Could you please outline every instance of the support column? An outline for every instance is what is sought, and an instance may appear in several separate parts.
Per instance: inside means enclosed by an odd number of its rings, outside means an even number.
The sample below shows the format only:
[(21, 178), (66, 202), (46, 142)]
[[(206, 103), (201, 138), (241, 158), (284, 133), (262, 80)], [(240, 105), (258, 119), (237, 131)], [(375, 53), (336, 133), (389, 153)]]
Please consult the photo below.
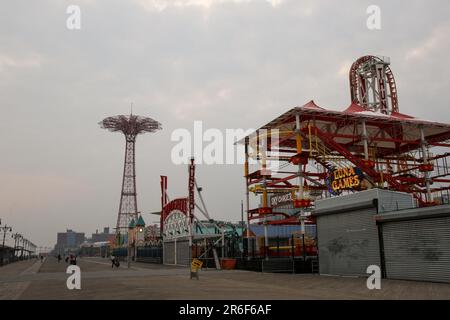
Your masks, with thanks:
[(134, 243), (133, 252), (134, 258), (133, 256), (133, 261), (137, 262), (137, 255), (138, 251), (137, 246), (137, 240), (136, 227), (134, 231), (135, 235), (135, 239)]
[[(268, 175), (267, 168), (267, 134), (266, 137), (262, 140), (261, 153), (262, 168), (261, 172), (263, 176), (263, 208), (268, 208), (268, 204), (267, 181), (267, 173)], [(265, 234), (264, 243), (264, 252), (265, 260), (268, 260), (268, 255), (267, 250), (269, 242), (268, 241), (268, 234), (267, 213), (265, 213), (264, 216), (264, 236)]]
[[(244, 225), (244, 216), (243, 218), (244, 212), (244, 207), (243, 200), (241, 200), (241, 226), (243, 229)], [(242, 229), (241, 240), (242, 247), (241, 254), (241, 259), (243, 259), (244, 255), (244, 236), (243, 231)]]
[(189, 242), (189, 262), (193, 261), (192, 260), (192, 254), (193, 238), (194, 236), (192, 228), (194, 218), (195, 202), (195, 189), (196, 185), (195, 180), (195, 161), (194, 157), (191, 157), (189, 169), (189, 179), (188, 192), (189, 196), (188, 200), (188, 216), (187, 220), (188, 224)]
[(268, 251), (269, 242), (268, 239), (268, 224), (266, 219), (265, 217), (264, 226), (264, 237), (265, 243), (264, 250), (265, 260), (269, 260)]
[(266, 208), (268, 207), (268, 202), (267, 183), (267, 176), (268, 172), (267, 171), (267, 156), (266, 152), (267, 148), (267, 143), (263, 142), (261, 153), (261, 157), (262, 167), (261, 173), (263, 176), (263, 207)]
[(127, 240), (127, 268), (130, 268), (131, 266), (131, 228), (130, 228), (128, 233)]
[[(300, 124), (300, 115), (296, 113), (296, 136), (297, 154), (301, 155), (302, 151), (302, 140), (300, 132), (301, 129)], [(303, 197), (303, 173), (302, 166), (301, 162), (299, 162), (298, 167), (299, 186), (298, 195), (298, 199), (302, 199)]]
[(249, 256), (250, 248), (250, 241), (249, 237), (250, 233), (249, 228), (249, 184), (248, 176), (249, 174), (249, 153), (248, 149), (249, 141), (249, 137), (245, 137), (245, 159), (244, 170), (245, 170), (244, 174), (246, 189), (246, 207), (247, 219), (246, 224), (247, 252), (247, 259), (250, 260), (250, 254)]
[(225, 257), (225, 244), (224, 231), (222, 228), (221, 241), (221, 251), (222, 261)]
[(367, 162), (369, 160), (368, 145), (368, 136), (367, 132), (366, 123), (365, 121), (362, 121), (362, 128), (363, 132), (362, 133), (362, 137), (364, 148), (364, 157)]
[[(427, 148), (428, 144), (425, 138), (423, 127), (420, 127), (421, 143), (423, 164), (427, 164), (429, 163), (428, 156)], [(430, 183), (429, 172), (427, 171), (425, 172), (424, 173), (424, 178), (426, 187), (427, 197), (427, 201), (431, 203), (432, 199), (430, 187)]]
[[(302, 141), (300, 133), (301, 128), (300, 115), (296, 113), (296, 131), (297, 153), (301, 155), (302, 149)], [(298, 165), (299, 187), (299, 192), (298, 199), (303, 199), (304, 197), (303, 183), (304, 183), (303, 171), (301, 161), (300, 161)], [(304, 228), (305, 230), (304, 218), (305, 214), (303, 206), (300, 210), (300, 217), (301, 227), (302, 239), (304, 239)], [(295, 258), (295, 252), (293, 249), (293, 258)], [(294, 237), (292, 237), (292, 241), (294, 241)], [(294, 249), (294, 242), (292, 245)]]

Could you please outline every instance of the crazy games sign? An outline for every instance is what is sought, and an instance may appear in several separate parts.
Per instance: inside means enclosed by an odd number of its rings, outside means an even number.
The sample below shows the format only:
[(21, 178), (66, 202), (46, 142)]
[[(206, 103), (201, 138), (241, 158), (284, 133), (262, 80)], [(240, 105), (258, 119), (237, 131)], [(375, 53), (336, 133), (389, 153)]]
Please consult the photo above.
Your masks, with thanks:
[(354, 167), (345, 167), (331, 170), (328, 177), (327, 182), (328, 188), (330, 192), (334, 195), (339, 195), (344, 190), (357, 190), (361, 189), (361, 185), (364, 178), (364, 174), (362, 172), (360, 168)]
[(275, 208), (278, 207), (292, 207), (293, 209), (293, 200), (292, 193), (290, 192), (286, 193), (283, 193), (272, 195), (270, 199), (271, 207)]

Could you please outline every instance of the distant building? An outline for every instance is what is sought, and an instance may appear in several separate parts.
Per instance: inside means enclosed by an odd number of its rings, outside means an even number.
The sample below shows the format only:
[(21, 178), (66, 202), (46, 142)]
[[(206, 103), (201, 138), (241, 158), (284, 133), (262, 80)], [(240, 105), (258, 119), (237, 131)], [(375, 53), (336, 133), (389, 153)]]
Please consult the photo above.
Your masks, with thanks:
[(105, 242), (109, 241), (114, 240), (115, 236), (115, 234), (114, 233), (110, 233), (110, 229), (109, 227), (105, 227), (102, 233), (98, 233), (98, 229), (95, 234), (94, 232), (90, 241), (91, 242), (95, 243), (98, 242)]
[(55, 251), (58, 253), (63, 253), (67, 251), (74, 250), (78, 249), (81, 244), (85, 241), (85, 234), (76, 232), (70, 229), (66, 229), (68, 231), (64, 232), (57, 233), (57, 243), (55, 247)]

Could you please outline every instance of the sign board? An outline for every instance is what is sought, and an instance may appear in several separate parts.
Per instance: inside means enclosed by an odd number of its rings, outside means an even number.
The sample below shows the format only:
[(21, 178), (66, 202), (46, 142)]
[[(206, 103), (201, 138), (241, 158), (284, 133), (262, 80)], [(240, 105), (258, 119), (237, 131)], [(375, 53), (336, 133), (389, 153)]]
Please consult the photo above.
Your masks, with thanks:
[(328, 176), (327, 181), (328, 188), (331, 194), (336, 195), (341, 194), (343, 190), (360, 190), (362, 181), (365, 177), (360, 168), (354, 167), (345, 167), (343, 168), (336, 168), (330, 171)]
[(189, 233), (189, 224), (187, 220), (188, 210), (188, 198), (178, 198), (180, 199), (175, 199), (166, 204), (163, 208), (161, 217), (162, 227), (162, 235), (165, 240), (181, 237), (187, 236)]
[(270, 197), (270, 204), (272, 208), (281, 207), (286, 207), (286, 206), (294, 208), (293, 207), (293, 200), (292, 193), (290, 192), (285, 193), (275, 194)]
[(203, 264), (203, 262), (195, 258), (194, 258), (191, 263), (191, 271), (193, 272), (197, 272), (199, 268), (200, 270)]
[(191, 267), (190, 278), (192, 279), (194, 276), (198, 281), (199, 277), (198, 270), (202, 268), (203, 262), (195, 258), (194, 258), (191, 263)]

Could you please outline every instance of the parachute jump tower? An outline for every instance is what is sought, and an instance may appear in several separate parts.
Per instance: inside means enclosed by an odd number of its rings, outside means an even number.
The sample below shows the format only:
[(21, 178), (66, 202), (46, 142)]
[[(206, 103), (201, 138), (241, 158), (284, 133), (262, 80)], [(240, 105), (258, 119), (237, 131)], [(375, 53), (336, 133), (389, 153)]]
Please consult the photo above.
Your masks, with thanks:
[(130, 114), (131, 115), (119, 115), (106, 118), (99, 123), (100, 127), (108, 130), (112, 132), (120, 132), (124, 134), (126, 143), (125, 148), (124, 166), (121, 193), (117, 221), (116, 234), (120, 246), (120, 239), (128, 233), (128, 227), (131, 220), (137, 221), (138, 217), (136, 183), (135, 156), (135, 143), (138, 135), (146, 133), (152, 133), (161, 129), (161, 124), (153, 119)]

